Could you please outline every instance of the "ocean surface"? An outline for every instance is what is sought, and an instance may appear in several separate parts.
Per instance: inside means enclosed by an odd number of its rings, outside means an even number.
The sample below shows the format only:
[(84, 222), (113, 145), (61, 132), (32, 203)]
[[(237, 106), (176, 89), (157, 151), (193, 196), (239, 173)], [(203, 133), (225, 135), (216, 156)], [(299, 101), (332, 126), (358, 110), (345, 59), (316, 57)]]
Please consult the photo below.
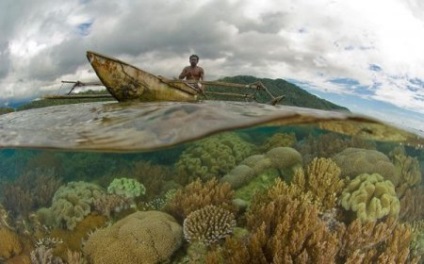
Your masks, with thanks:
[(424, 136), (370, 118), (349, 113), (324, 111), (302, 108), (231, 102), (173, 103), (166, 102), (138, 104), (95, 103), (48, 107), (0, 115), (0, 263), (305, 263), (420, 263), (424, 250), (424, 190), (422, 178), (424, 173)]

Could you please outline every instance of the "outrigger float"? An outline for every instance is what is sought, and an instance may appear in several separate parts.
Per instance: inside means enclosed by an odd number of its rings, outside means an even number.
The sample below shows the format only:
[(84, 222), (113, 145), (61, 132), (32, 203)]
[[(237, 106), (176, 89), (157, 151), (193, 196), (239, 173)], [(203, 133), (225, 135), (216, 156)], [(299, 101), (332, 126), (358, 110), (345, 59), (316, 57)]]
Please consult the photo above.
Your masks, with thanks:
[[(48, 99), (79, 98), (107, 98), (111, 96), (120, 102), (138, 101), (142, 102), (163, 101), (168, 101), (191, 102), (202, 100), (209, 100), (213, 97), (219, 96), (224, 97), (238, 98), (238, 101), (242, 100), (249, 101), (256, 101), (255, 92), (264, 92), (268, 94), (271, 99), (269, 103), (273, 105), (278, 104), (284, 97), (283, 95), (279, 96), (272, 95), (269, 91), (260, 81), (249, 84), (242, 84), (214, 81), (202, 81), (198, 82), (206, 89), (198, 89), (195, 82), (180, 80), (174, 80), (152, 74), (127, 63), (92, 51), (87, 51), (87, 57), (101, 82), (94, 82), (86, 83), (78, 81), (62, 81), (62, 83), (74, 83), (71, 91), (66, 95), (47, 96)], [(90, 86), (93, 85), (104, 85), (111, 95), (87, 95), (71, 94), (75, 87)], [(240, 92), (235, 93), (211, 91), (207, 87), (225, 87), (240, 88)]]

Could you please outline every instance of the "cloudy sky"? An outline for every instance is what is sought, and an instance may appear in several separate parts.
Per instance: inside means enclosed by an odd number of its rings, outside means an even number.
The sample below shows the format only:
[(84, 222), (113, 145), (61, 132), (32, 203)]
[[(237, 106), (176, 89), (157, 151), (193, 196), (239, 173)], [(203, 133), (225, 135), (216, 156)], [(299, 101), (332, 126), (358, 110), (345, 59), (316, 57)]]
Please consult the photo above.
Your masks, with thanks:
[(284, 78), (323, 98), (348, 107), (353, 111), (424, 130), (424, 0), (269, 0), (265, 1), (249, 0), (122, 0), (118, 1), (98, 0), (70, 0), (66, 1), (46, 0), (29, 1), (23, 0), (0, 0), (0, 87), (2, 104), (24, 98), (32, 98), (48, 93), (65, 91), (60, 89), (61, 80), (91, 81), (96, 79), (86, 59), (85, 51), (92, 50), (121, 59), (153, 73), (171, 78), (176, 77), (184, 66), (188, 65), (188, 56), (196, 52), (200, 57), (200, 65), (205, 68), (207, 81), (226, 76), (249, 75), (264, 78)]

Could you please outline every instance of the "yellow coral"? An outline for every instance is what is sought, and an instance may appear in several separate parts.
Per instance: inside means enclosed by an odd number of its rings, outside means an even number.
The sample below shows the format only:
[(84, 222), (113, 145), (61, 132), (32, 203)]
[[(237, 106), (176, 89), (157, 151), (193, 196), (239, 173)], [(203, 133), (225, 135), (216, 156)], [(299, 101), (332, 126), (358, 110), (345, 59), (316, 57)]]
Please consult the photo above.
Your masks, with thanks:
[(2, 227), (0, 227), (0, 260), (6, 260), (16, 255), (19, 255), (22, 251), (22, 245), (17, 234), (14, 232), (6, 228)]
[(379, 219), (386, 216), (390, 216), (397, 217), (400, 209), (400, 203), (398, 198), (397, 198), (394, 186), (391, 181), (385, 180), (380, 174), (375, 173), (373, 174), (362, 174), (353, 179), (343, 191), (341, 197), (341, 205), (347, 210), (351, 210), (356, 212), (358, 218), (364, 221)]
[(157, 211), (146, 211), (144, 212), (136, 212), (120, 220), (111, 226), (97, 231), (92, 234), (87, 241), (83, 249), (84, 253), (92, 264), (100, 263), (105, 264), (130, 263), (161, 263), (168, 260), (174, 251), (178, 249), (182, 242), (183, 233), (181, 226), (177, 223), (173, 217), (165, 213)]

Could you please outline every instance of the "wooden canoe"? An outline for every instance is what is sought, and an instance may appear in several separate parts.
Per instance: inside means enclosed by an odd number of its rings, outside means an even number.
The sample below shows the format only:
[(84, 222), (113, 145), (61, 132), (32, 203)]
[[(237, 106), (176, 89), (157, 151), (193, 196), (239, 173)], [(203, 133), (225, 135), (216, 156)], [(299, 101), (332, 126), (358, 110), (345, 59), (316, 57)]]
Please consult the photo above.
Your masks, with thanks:
[[(144, 102), (157, 101), (183, 101), (187, 102), (196, 101), (200, 98), (207, 99), (208, 94), (215, 96), (227, 96), (247, 101), (256, 100), (255, 96), (246, 92), (234, 93), (211, 92), (206, 89), (206, 93), (195, 88), (194, 83), (180, 80), (172, 80), (152, 74), (127, 63), (92, 51), (87, 51), (87, 57), (100, 80), (114, 98), (120, 102), (133, 101), (140, 101)], [(201, 84), (207, 86), (223, 86), (235, 88), (249, 89), (255, 91), (265, 91), (271, 98), (270, 103), (274, 105), (280, 102), (285, 96), (280, 96), (274, 97), (261, 82), (257, 82), (250, 84), (240, 84), (215, 81), (202, 81)]]

